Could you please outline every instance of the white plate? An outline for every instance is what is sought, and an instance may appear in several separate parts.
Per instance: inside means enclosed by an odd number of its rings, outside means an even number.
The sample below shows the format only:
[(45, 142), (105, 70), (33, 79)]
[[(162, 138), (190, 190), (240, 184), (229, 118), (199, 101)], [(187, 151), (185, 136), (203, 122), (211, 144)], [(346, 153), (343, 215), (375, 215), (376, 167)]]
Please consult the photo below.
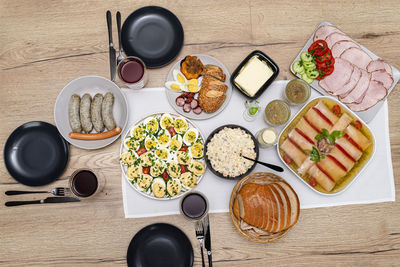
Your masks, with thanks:
[[(400, 78), (400, 71), (396, 68), (391, 65), (393, 73), (393, 83), (391, 88), (389, 88), (388, 92), (384, 99), (380, 101), (375, 105), (367, 110), (355, 113), (361, 118), (367, 123), (368, 123), (374, 118), (378, 111), (382, 106), (385, 100), (389, 95), (399, 80)], [(294, 61), (300, 60), (300, 54), (304, 51), (308, 51), (308, 49), (313, 42), (315, 32), (320, 26), (325, 25), (329, 25), (336, 26), (326, 21), (320, 23), (305, 45), (291, 64), (290, 67), (291, 72), (299, 78), (301, 79), (301, 75), (295, 73), (292, 67)], [(318, 85), (318, 80), (314, 80), (310, 85), (320, 93), (323, 95), (332, 96), (326, 92), (323, 88)], [(379, 59), (380, 57), (373, 53), (369, 50), (354, 40), (373, 60)], [(336, 96), (335, 98), (340, 101)], [(347, 104), (342, 103), (343, 105)]]
[[(225, 83), (228, 87), (226, 93), (226, 98), (224, 102), (219, 109), (212, 113), (207, 113), (203, 111), (201, 114), (195, 114), (192, 110), (187, 113), (183, 111), (183, 107), (179, 107), (176, 103), (176, 98), (184, 92), (174, 92), (166, 88), (165, 88), (168, 101), (173, 108), (180, 114), (188, 118), (197, 120), (201, 120), (208, 119), (215, 116), (221, 112), (227, 105), (231, 97), (232, 93), (232, 88), (230, 82), (230, 74), (227, 68), (217, 59), (213, 57), (207, 55), (201, 54), (191, 54), (191, 56), (196, 56), (202, 61), (203, 65), (212, 64), (220, 67), (226, 75)], [(173, 66), (168, 73), (166, 81), (174, 81), (173, 72), (174, 69), (180, 70), (180, 63), (182, 59), (179, 59)]]
[[(200, 176), (198, 176), (197, 185), (194, 187), (187, 190), (183, 192), (183, 191), (178, 195), (172, 197), (168, 197), (158, 198), (152, 195), (152, 193), (148, 193), (144, 192), (138, 187), (136, 183), (134, 184), (131, 183), (131, 179), (126, 175), (127, 167), (120, 162), (122, 173), (125, 178), (130, 186), (135, 190), (142, 195), (152, 199), (161, 200), (170, 200), (175, 199), (180, 197), (186, 193), (194, 189), (199, 184), (203, 177), (206, 171), (207, 166), (205, 162), (203, 158), (196, 160), (203, 164), (205, 169), (204, 173)], [(130, 133), (132, 129), (147, 119), (147, 118), (168, 113), (173, 119), (177, 118), (182, 116), (173, 113), (165, 112), (157, 113), (146, 116), (130, 126), (126, 132), (122, 139), (120, 150), (120, 155), (128, 151), (124, 146), (124, 141)], [(192, 127), (198, 130), (198, 132), (203, 141), (203, 146), (205, 143), (204, 135), (203, 135), (199, 128), (196, 127), (189, 119), (185, 118), (189, 124), (189, 128)]]
[[(71, 144), (77, 147), (85, 149), (98, 149), (106, 146), (112, 143), (118, 138), (120, 134), (114, 136), (106, 139), (98, 140), (79, 140), (70, 138), (69, 134), (72, 130), (69, 123), (68, 112), (68, 108), (70, 99), (73, 94), (77, 94), (82, 97), (85, 93), (89, 93), (92, 97), (97, 93), (105, 94), (105, 93), (110, 92), (114, 94), (113, 116), (117, 126), (121, 128), (123, 132), (128, 120), (128, 105), (125, 96), (117, 85), (111, 81), (103, 77), (97, 76), (83, 76), (72, 81), (65, 86), (59, 94), (56, 101), (54, 109), (54, 116), (57, 128), (63, 137)], [(92, 132), (95, 133), (94, 129)]]

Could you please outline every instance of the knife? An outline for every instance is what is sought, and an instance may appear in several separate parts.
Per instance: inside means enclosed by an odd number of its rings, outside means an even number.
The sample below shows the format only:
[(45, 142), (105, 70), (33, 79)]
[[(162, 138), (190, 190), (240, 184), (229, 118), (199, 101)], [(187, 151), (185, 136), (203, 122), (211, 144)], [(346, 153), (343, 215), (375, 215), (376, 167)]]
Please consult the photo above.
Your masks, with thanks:
[(111, 80), (113, 81), (115, 80), (116, 68), (116, 52), (113, 45), (112, 34), (112, 25), (111, 12), (108, 10), (106, 14), (107, 23), (109, 40), (109, 52), (110, 70)]
[(207, 214), (206, 219), (206, 226), (207, 226), (205, 238), (205, 242), (204, 244), (207, 251), (208, 258), (209, 264), (210, 267), (212, 267), (212, 258), (211, 245), (210, 228), (209, 217)]
[(71, 197), (47, 197), (46, 199), (29, 201), (10, 201), (5, 203), (5, 206), (16, 206), (28, 204), (35, 204), (54, 203), (58, 203), (73, 202), (77, 202), (81, 201), (77, 198)]

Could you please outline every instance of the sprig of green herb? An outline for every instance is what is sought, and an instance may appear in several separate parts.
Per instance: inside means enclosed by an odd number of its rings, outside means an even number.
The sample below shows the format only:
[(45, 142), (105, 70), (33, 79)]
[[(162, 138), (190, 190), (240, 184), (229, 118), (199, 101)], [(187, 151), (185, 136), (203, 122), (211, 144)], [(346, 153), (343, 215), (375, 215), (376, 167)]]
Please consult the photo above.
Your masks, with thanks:
[(336, 130), (329, 134), (329, 132), (326, 128), (322, 129), (322, 133), (319, 134), (315, 136), (315, 138), (318, 142), (319, 141), (325, 138), (329, 141), (330, 144), (334, 144), (336, 139), (338, 139), (344, 136), (346, 134), (342, 131), (338, 131)]

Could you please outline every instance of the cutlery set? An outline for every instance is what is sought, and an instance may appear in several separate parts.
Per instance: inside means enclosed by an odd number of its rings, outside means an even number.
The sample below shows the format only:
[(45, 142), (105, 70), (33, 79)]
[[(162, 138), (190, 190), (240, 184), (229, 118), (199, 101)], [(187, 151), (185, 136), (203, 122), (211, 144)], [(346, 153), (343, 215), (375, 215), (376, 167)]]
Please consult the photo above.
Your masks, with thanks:
[(209, 217), (208, 215), (202, 220), (196, 221), (195, 224), (195, 230), (196, 238), (198, 239), (200, 246), (202, 261), (202, 266), (205, 267), (203, 248), (203, 243), (204, 241), (204, 246), (207, 251), (208, 260), (209, 264), (209, 267), (212, 267), (212, 260), (211, 243), (210, 228)]
[(74, 197), (70, 189), (68, 188), (58, 187), (48, 191), (22, 191), (14, 190), (6, 191), (5, 194), (9, 196), (16, 195), (29, 194), (48, 193), (53, 195), (57, 197), (48, 197), (45, 199), (40, 200), (24, 201), (9, 201), (5, 203), (5, 206), (16, 206), (30, 204), (39, 204), (56, 203), (77, 202), (81, 201), (78, 198)]
[(111, 12), (108, 10), (106, 13), (106, 17), (108, 30), (109, 44), (109, 53), (110, 71), (111, 81), (114, 81), (115, 79), (117, 65), (125, 58), (122, 54), (121, 39), (121, 15), (119, 11), (117, 12), (116, 16), (118, 33), (119, 47), (119, 54), (117, 59), (116, 55), (116, 51), (114, 47), (112, 35), (112, 23)]

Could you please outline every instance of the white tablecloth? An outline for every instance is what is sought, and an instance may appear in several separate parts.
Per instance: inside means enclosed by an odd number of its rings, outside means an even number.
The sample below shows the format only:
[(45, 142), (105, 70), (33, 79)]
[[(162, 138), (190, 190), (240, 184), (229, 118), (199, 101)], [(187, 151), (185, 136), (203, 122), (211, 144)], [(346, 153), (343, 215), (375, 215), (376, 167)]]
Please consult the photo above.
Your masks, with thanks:
[[(302, 209), (309, 208), (355, 204), (360, 204), (390, 201), (395, 201), (394, 181), (391, 157), (388, 123), (388, 108), (386, 102), (376, 116), (369, 124), (376, 138), (376, 152), (370, 163), (353, 184), (344, 193), (334, 196), (326, 196), (315, 193), (289, 170), (285, 166), (285, 171), (277, 174), (287, 180), (298, 194)], [(136, 192), (122, 174), (122, 187), (125, 218), (149, 217), (175, 214), (179, 214), (179, 199), (166, 201), (150, 199)], [(176, 113), (167, 101), (164, 88), (147, 88), (140, 90), (123, 90), (127, 97), (129, 106), (129, 121), (125, 130), (129, 129), (135, 122), (148, 115), (159, 112), (169, 112)], [(266, 126), (261, 114), (254, 122), (248, 122), (243, 119), (244, 104), (245, 98), (237, 91), (233, 90), (232, 98), (226, 108), (219, 115), (207, 120), (193, 120), (206, 138), (215, 128), (225, 124), (240, 124), (254, 133)], [(237, 181), (231, 181), (217, 177), (208, 169), (196, 189), (207, 195), (210, 205), (210, 212), (227, 212), (230, 195), (233, 188)], [(264, 108), (269, 101), (283, 97), (282, 93), (287, 81), (275, 81), (264, 94), (258, 99)], [(284, 166), (278, 157), (276, 147), (260, 150), (259, 160)], [(267, 168), (257, 165), (254, 171), (275, 172)], [(320, 95), (312, 89), (311, 99)], [(292, 117), (296, 114), (300, 107), (292, 109)], [(276, 130), (282, 130), (282, 126)]]

